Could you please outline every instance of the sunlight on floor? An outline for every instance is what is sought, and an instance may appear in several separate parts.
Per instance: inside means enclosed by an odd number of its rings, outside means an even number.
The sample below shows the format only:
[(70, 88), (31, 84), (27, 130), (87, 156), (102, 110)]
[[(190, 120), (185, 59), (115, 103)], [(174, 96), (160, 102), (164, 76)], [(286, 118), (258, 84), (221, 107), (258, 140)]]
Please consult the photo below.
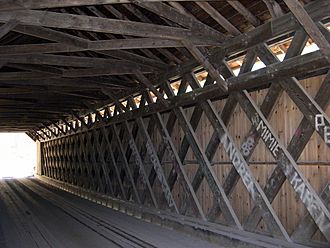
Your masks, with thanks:
[(0, 178), (5, 177), (21, 177), (32, 176), (36, 165), (36, 146), (35, 142), (31, 139), (24, 133), (0, 133)]

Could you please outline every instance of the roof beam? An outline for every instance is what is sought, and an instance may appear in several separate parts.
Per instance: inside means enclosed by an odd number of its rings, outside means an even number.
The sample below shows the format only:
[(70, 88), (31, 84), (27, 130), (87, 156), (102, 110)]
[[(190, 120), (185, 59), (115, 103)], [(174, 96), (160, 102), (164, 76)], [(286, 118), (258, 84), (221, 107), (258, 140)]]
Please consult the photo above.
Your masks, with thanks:
[(76, 47), (88, 48), (88, 40), (72, 35), (49, 28), (38, 26), (23, 25), (19, 25), (14, 28), (14, 31), (24, 34), (40, 38), (58, 42), (73, 46)]
[(197, 6), (198, 5), (206, 12), (218, 23), (231, 34), (234, 35), (238, 35), (242, 33), (232, 24), (222, 15), (216, 10), (213, 6), (206, 2), (196, 2)]
[(252, 25), (257, 26), (261, 24), (259, 19), (252, 14), (248, 9), (237, 0), (230, 0), (226, 2), (232, 6), (235, 10), (241, 14), (245, 19), (249, 21)]
[(207, 36), (212, 35), (215, 37), (218, 37), (219, 40), (223, 40), (227, 39), (227, 37), (218, 31), (197, 20), (197, 19), (186, 15), (179, 12), (179, 11), (172, 7), (163, 3), (157, 3), (139, 2), (138, 5), (151, 11), (158, 15), (181, 25), (194, 31), (203, 33)]
[(47, 11), (29, 10), (23, 11), (0, 12), (0, 22), (6, 22), (14, 18), (15, 18), (22, 24), (48, 27), (69, 29), (90, 31), (94, 32), (109, 33), (145, 37), (179, 40), (186, 39), (190, 39), (192, 42), (209, 40), (218, 41), (218, 37), (206, 36), (202, 34), (194, 32), (188, 29), (145, 23), (123, 20), (78, 15), (59, 13)]
[(274, 0), (263, 0), (263, 1), (266, 5), (270, 13), (272, 18), (274, 19), (279, 17), (283, 15), (283, 11), (278, 3)]
[[(91, 41), (88, 43), (88, 47), (81, 47), (69, 46), (58, 43), (33, 44), (19, 45), (14, 45), (0, 46), (0, 55), (36, 54), (34, 53), (58, 53), (75, 52), (92, 50), (93, 51), (100, 51), (100, 52), (112, 50), (142, 49), (155, 48), (184, 47), (182, 43), (179, 41), (165, 39), (151, 38), (132, 38), (130, 39), (118, 39), (98, 41)], [(196, 46), (216, 46), (220, 44), (216, 42), (203, 41), (205, 42), (192, 43)]]
[[(91, 49), (89, 46), (93, 47), (93, 42), (87, 39), (68, 34), (64, 32), (57, 31), (49, 28), (34, 26), (24, 25), (20, 25), (14, 29), (14, 31), (36, 37), (48, 40), (55, 42), (62, 43), (61, 49), (68, 49), (67, 47), (72, 46), (82, 50), (86, 50)], [(155, 60), (149, 59), (139, 55), (137, 55), (131, 52), (123, 51), (107, 51), (99, 50), (101, 51), (93, 50), (93, 51), (117, 58), (132, 61), (138, 63), (144, 64), (155, 67), (164, 69), (167, 65), (159, 62)], [(105, 41), (103, 45), (110, 44), (110, 41)]]
[(62, 75), (46, 73), (38, 72), (6, 72), (0, 73), (0, 81), (6, 80), (10, 81), (11, 80), (17, 80), (40, 79), (47, 79), (52, 78), (52, 79), (65, 77), (66, 78), (93, 77), (107, 75), (132, 75), (137, 70), (141, 71), (144, 73), (155, 73), (154, 69), (146, 69), (140, 70), (138, 66), (134, 69), (134, 67), (126, 66), (118, 67), (114, 67), (108, 66), (110, 67), (102, 68), (75, 69), (63, 70)]
[[(64, 7), (83, 6), (100, 5), (113, 4), (128, 3), (132, 3), (132, 0), (74, 0), (76, 1), (68, 0), (55, 0), (57, 1), (49, 0), (37, 0), (39, 1), (31, 0), (0, 0), (0, 11), (19, 10), (30, 9), (34, 9), (57, 8)], [(139, 2), (166, 2), (169, 0), (139, 0)], [(192, 0), (174, 0), (176, 1), (187, 2)], [(197, 0), (200, 1), (219, 1), (217, 0)]]
[(113, 59), (107, 59), (90, 57), (74, 56), (53, 55), (47, 54), (34, 54), (30, 55), (22, 55), (0, 56), (0, 62), (15, 63), (42, 65), (54, 65), (58, 66), (81, 67), (108, 68), (116, 69), (121, 70), (119, 69), (125, 68), (133, 70), (149, 71), (152, 69), (150, 66), (142, 65), (137, 64), (132, 62)]
[[(291, 13), (287, 13), (281, 17), (259, 26), (247, 33), (242, 34), (229, 39), (222, 44), (221, 47), (218, 47), (211, 50), (208, 57), (211, 62), (216, 61), (218, 55), (225, 51), (228, 56), (242, 52), (249, 48), (261, 43), (267, 42), (279, 37), (290, 33), (300, 28), (300, 26), (295, 19)], [(329, 16), (330, 9), (329, 0), (316, 0), (305, 6), (307, 12), (313, 20), (315, 22), (321, 21), (324, 18)], [(199, 67), (200, 64), (190, 61), (170, 71), (165, 72), (162, 78), (171, 78), (192, 70)]]

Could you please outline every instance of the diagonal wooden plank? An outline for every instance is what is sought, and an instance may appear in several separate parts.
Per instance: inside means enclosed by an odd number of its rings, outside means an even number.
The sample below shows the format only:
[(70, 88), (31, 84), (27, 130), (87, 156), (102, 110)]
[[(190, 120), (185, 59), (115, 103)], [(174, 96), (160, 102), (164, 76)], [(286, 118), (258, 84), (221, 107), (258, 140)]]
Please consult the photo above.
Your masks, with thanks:
[(104, 136), (104, 132), (103, 134), (103, 138), (101, 144), (100, 143), (98, 138), (99, 134), (99, 132), (103, 131), (102, 129), (97, 132), (95, 129), (92, 131), (95, 139), (96, 139), (96, 149), (99, 154), (99, 158), (101, 162), (101, 166), (103, 170), (105, 179), (106, 187), (106, 189), (110, 191), (111, 195), (114, 196), (114, 192), (110, 178), (109, 174), (110, 172), (109, 168), (104, 158), (104, 153), (107, 146), (105, 144), (107, 143), (103, 141), (107, 140), (106, 139)]
[(210, 4), (206, 2), (198, 2), (197, 0), (196, 4), (199, 6), (206, 12), (229, 33), (234, 35), (238, 35), (242, 33), (233, 25), (233, 24), (229, 22), (227, 18), (226, 18), (222, 15)]
[(280, 141), (268, 122), (247, 92), (245, 90), (243, 93), (235, 92), (235, 96), (240, 105), (252, 123), (254, 127), (260, 135), (267, 148), (275, 159), (278, 160), (278, 164), (302, 202), (317, 224), (320, 230), (329, 241), (330, 239), (330, 215), (329, 211), (324, 204), (308, 181), (300, 171), (294, 159)]
[[(330, 120), (327, 115), (309, 95), (301, 85), (296, 78), (292, 77), (292, 78), (285, 80), (281, 80), (278, 82), (281, 86), (287, 93), (289, 96), (298, 107), (303, 114), (310, 120), (310, 124), (314, 127), (316, 131), (330, 148), (330, 140), (327, 134), (327, 127), (330, 126)], [(267, 45), (262, 45), (257, 47), (259, 52), (258, 54), (261, 60), (267, 65), (272, 63), (276, 63), (278, 60), (266, 46)], [(318, 117), (322, 117), (322, 125), (318, 126), (318, 122), (317, 121)]]
[[(123, 183), (120, 177), (119, 168), (114, 158), (113, 150), (113, 142), (111, 142), (107, 133), (104, 128), (102, 131), (107, 144), (109, 149), (108, 150), (110, 157), (110, 163), (114, 169), (115, 174), (117, 179), (118, 185), (120, 189), (122, 196), (123, 199), (127, 199), (127, 195), (126, 195)], [(112, 131), (112, 136), (113, 140), (115, 135), (113, 129)], [(116, 192), (115, 195), (116, 197)]]
[[(67, 0), (59, 0), (55, 1), (49, 0), (41, 0), (37, 1), (33, 0), (14, 0), (10, 1), (6, 0), (0, 0), (0, 11), (16, 10), (27, 9), (36, 9), (55, 8), (81, 6), (100, 5), (115, 4), (132, 3), (132, 0), (81, 0), (77, 1)], [(166, 2), (169, 0), (141, 0), (138, 2)], [(175, 0), (178, 1), (185, 2), (191, 0)], [(216, 0), (198, 0), (201, 1), (218, 1)]]
[[(163, 140), (158, 153), (159, 160), (161, 162), (166, 150), (168, 151), (173, 162), (173, 169), (170, 171), (175, 171), (178, 176), (179, 174), (179, 181), (182, 186), (184, 191), (186, 195), (188, 195), (189, 200), (192, 207), (196, 213), (198, 215), (204, 220), (206, 220), (204, 213), (196, 195), (192, 187), (188, 177), (183, 167), (182, 163), (174, 145), (172, 139), (160, 114), (161, 113), (156, 113), (150, 121), (155, 121), (162, 136)], [(173, 188), (173, 184), (172, 186), (169, 181), (169, 186), (171, 191)], [(151, 103), (152, 100), (149, 94), (148, 95)], [(153, 179), (152, 183), (155, 181)], [(131, 103), (134, 104), (136, 103)]]
[[(201, 119), (203, 112), (202, 108), (198, 105), (197, 104), (194, 108), (192, 115), (190, 119), (190, 123), (194, 131), (196, 130), (199, 123)], [(187, 153), (190, 146), (189, 142), (186, 136), (187, 135), (185, 135), (180, 145), (180, 147), (178, 153), (180, 159), (182, 163), (183, 163)], [(177, 178), (177, 175), (173, 169), (168, 177), (169, 183), (171, 188), (173, 187), (175, 182)], [(208, 76), (206, 80), (205, 85), (208, 85), (213, 84), (213, 80)], [(198, 170), (202, 172), (200, 173), (203, 174), (202, 170), (199, 166)], [(187, 81), (187, 78), (184, 77), (184, 80)]]
[[(129, 146), (132, 152), (133, 158), (134, 156), (134, 161), (139, 169), (139, 173), (142, 179), (142, 182), (144, 186), (146, 186), (149, 192), (152, 201), (154, 206), (159, 209), (159, 206), (151, 186), (148, 179), (144, 166), (134, 139), (134, 135), (133, 137), (132, 132), (129, 128), (127, 121), (123, 121), (125, 122), (122, 124), (125, 131), (129, 138)], [(123, 156), (124, 156), (123, 159), (125, 160), (128, 158), (123, 154), (123, 150), (122, 146), (120, 146), (120, 150)], [(117, 141), (119, 144), (119, 136), (117, 136)], [(134, 178), (133, 181), (135, 181)]]
[[(120, 157), (121, 157), (124, 168), (132, 189), (133, 189), (134, 194), (133, 196), (137, 203), (141, 204), (142, 203), (140, 198), (139, 193), (136, 187), (131, 170), (127, 160), (126, 159), (123, 149), (122, 144), (120, 141), (118, 134), (118, 132), (115, 128), (113, 125), (111, 129), (113, 133), (113, 138), (114, 142), (113, 143), (117, 144), (117, 147), (119, 151)], [(127, 198), (129, 199), (130, 195), (127, 194)]]
[(185, 40), (182, 41), (182, 42), (196, 59), (196, 60), (200, 62), (208, 72), (213, 79), (216, 80), (220, 90), (224, 92), (226, 92), (228, 91), (228, 87), (226, 83), (221, 77), (219, 73), (212, 63), (202, 54), (202, 52), (189, 41)]
[(321, 52), (325, 55), (328, 61), (330, 62), (330, 45), (322, 33), (312, 19), (308, 14), (304, 8), (298, 1), (299, 0), (284, 0), (284, 1), (299, 22), (305, 30), (318, 46), (319, 47)]
[[(218, 137), (226, 152), (230, 158), (234, 167), (241, 178), (247, 190), (251, 196), (255, 204), (263, 213), (263, 217), (269, 230), (274, 236), (286, 239), (286, 240), (291, 241), (289, 236), (272, 207), (266, 196), (257, 182), (248, 166), (248, 165), (242, 154), (238, 149), (235, 144), (230, 134), (222, 120), (219, 117), (210, 100), (199, 103), (203, 109), (210, 122), (218, 136)], [(190, 79), (191, 84), (197, 86), (197, 79), (192, 75)]]
[[(297, 227), (294, 231), (291, 236), (292, 239), (296, 241), (306, 241), (312, 239), (312, 237), (318, 229), (318, 227), (315, 223), (314, 221), (309, 214), (306, 214), (302, 220), (299, 223)], [(330, 203), (330, 182), (328, 182), (321, 192), (320, 196), (321, 198), (328, 207)]]
[[(229, 96), (224, 107), (222, 112), (221, 113), (221, 118), (224, 124), (228, 125), (230, 119), (235, 108), (237, 104), (237, 102), (234, 98), (233, 96), (229, 95)], [(212, 160), (220, 143), (220, 140), (216, 132), (214, 132), (209, 142), (205, 151), (206, 156), (207, 156), (210, 161)], [(254, 51), (253, 50), (249, 50), (246, 55), (243, 62), (242, 66), (240, 70), (240, 74), (251, 70), (255, 62), (256, 56)], [(202, 172), (199, 168), (194, 177), (193, 182), (192, 184), (195, 190), (196, 191), (197, 191), (204, 177), (203, 173)], [(233, 76), (232, 72), (228, 70), (228, 77)], [(214, 204), (214, 208), (216, 208), (221, 212), (218, 206)], [(236, 173), (236, 170), (233, 168), (232, 170)], [(224, 70), (226, 69), (224, 66)], [(226, 194), (228, 194), (226, 190)]]
[(118, 34), (136, 36), (145, 37), (164, 38), (178, 40), (188, 38), (193, 42), (211, 40), (215, 41), (217, 38), (212, 36), (206, 37), (195, 33), (187, 29), (151, 24), (130, 21), (87, 16), (66, 14), (47, 11), (31, 10), (26, 10), (22, 11), (18, 10), (19, 11), (4, 12), (0, 12), (0, 22), (7, 22), (15, 17), (21, 24), (59, 28), (64, 28), (89, 31), (97, 32)]
[[(304, 148), (307, 144), (315, 129), (310, 125), (310, 123), (305, 116), (300, 123), (298, 127), (287, 148), (288, 151), (295, 160), (297, 160), (302, 152)], [(267, 181), (264, 190), (269, 200), (272, 202), (275, 198), (281, 187), (285, 181), (286, 177), (279, 166), (277, 166)], [(330, 89), (330, 74), (328, 73), (321, 86), (314, 100), (319, 104), (320, 107), (325, 108), (329, 105), (329, 100), (328, 93)], [(248, 217), (246, 221), (247, 225), (254, 227), (259, 223), (260, 219), (259, 214), (257, 209), (253, 209)]]
[(230, 5), (243, 16), (245, 17), (245, 19), (249, 21), (252, 25), (257, 26), (261, 24), (260, 20), (248, 9), (242, 4), (237, 0), (226, 1)]
[(145, 126), (143, 119), (140, 117), (135, 120), (140, 128), (140, 132), (141, 136), (145, 139), (146, 142), (147, 154), (152, 164), (162, 188), (165, 198), (170, 209), (174, 210), (177, 213), (179, 213), (179, 210), (177, 206), (165, 176), (164, 170), (163, 169), (156, 152), (150, 137)]
[(218, 31), (192, 17), (182, 14), (174, 8), (164, 3), (157, 3), (139, 2), (138, 5), (151, 11), (158, 15), (181, 25), (184, 27), (188, 28), (195, 31), (208, 36), (211, 34), (212, 36), (216, 37), (220, 40), (218, 41), (225, 40), (227, 37)]
[[(176, 122), (176, 117), (174, 113), (170, 111), (169, 116), (166, 125), (166, 129), (169, 135), (171, 136), (172, 133)], [(179, 87), (178, 91), (178, 95), (179, 95), (183, 94), (186, 90), (187, 89), (187, 85), (186, 81), (182, 80)], [(162, 143), (160, 146), (158, 153), (158, 156), (160, 160), (162, 160), (164, 155), (165, 155), (166, 149), (166, 145)], [(150, 173), (149, 174), (149, 179), (152, 186), (155, 181), (156, 177), (156, 173), (154, 169), (152, 168)], [(169, 176), (168, 180), (170, 188), (172, 189), (174, 184), (173, 180), (169, 179), (171, 178)], [(145, 195), (145, 192), (142, 194)], [(170, 171), (173, 171), (173, 167), (172, 170)]]
[[(222, 188), (220, 183), (211, 167), (211, 165), (209, 161), (202, 150), (201, 146), (198, 141), (196, 135), (191, 126), (181, 106), (173, 109), (174, 112), (177, 117), (179, 123), (181, 127), (185, 133), (190, 143), (190, 145), (196, 157), (199, 161), (201, 166), (202, 166), (205, 177), (216, 200), (220, 206), (224, 214), (224, 218), (227, 220), (228, 225), (238, 227), (236, 228), (242, 229), (241, 225), (229, 201)], [(173, 94), (172, 90), (168, 84), (166, 84), (165, 87), (166, 94), (171, 97)]]
[[(225, 123), (228, 123), (230, 116), (236, 105), (236, 101), (230, 95), (221, 114), (222, 118)], [(220, 142), (215, 131), (208, 145), (205, 153), (208, 159), (211, 161), (214, 154)], [(244, 72), (251, 69), (253, 65), (255, 60), (255, 56), (254, 51), (252, 52), (249, 51), (246, 56), (240, 72)], [(198, 104), (194, 109), (190, 123), (194, 131), (196, 129), (201, 116), (203, 112), (200, 106)], [(201, 167), (199, 167), (194, 177), (192, 184), (194, 191), (197, 191), (204, 177), (204, 174)], [(184, 136), (183, 140), (180, 147), (179, 154), (181, 161), (183, 161), (187, 153), (190, 146), (186, 136)], [(222, 65), (219, 70), (223, 74), (225, 78), (232, 76), (233, 75), (225, 70), (226, 66)], [(174, 173), (169, 174), (169, 181), (171, 186), (173, 187), (177, 175)], [(208, 85), (213, 83), (213, 79), (208, 74), (204, 87)], [(211, 149), (213, 151), (213, 155), (209, 154)], [(213, 203), (217, 208), (219, 207), (217, 203)], [(193, 89), (197, 87), (192, 86)]]
[[(273, 107), (280, 96), (282, 92), (282, 88), (277, 84), (272, 84), (269, 89), (262, 104), (261, 103), (260, 109), (263, 114), (267, 118), (271, 115)], [(244, 138), (240, 149), (242, 152), (244, 157), (248, 162), (260, 138), (260, 136), (256, 130), (252, 126), (248, 133)], [(305, 46), (307, 39), (305, 32), (301, 31), (297, 31), (295, 35), (284, 59), (290, 58), (300, 54)], [(224, 189), (227, 194), (231, 193), (239, 178), (237, 172), (232, 168), (225, 180), (224, 185)], [(209, 218), (213, 220), (221, 213), (217, 206), (213, 206), (210, 211)]]

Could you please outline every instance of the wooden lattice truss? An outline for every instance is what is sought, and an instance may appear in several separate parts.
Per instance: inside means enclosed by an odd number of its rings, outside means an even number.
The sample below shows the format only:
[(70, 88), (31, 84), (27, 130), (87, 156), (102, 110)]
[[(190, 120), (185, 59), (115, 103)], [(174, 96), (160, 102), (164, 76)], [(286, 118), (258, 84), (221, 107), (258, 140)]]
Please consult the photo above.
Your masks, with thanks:
[[(313, 241), (312, 237), (318, 230), (326, 241), (330, 242), (329, 184), (324, 185), (324, 190), (318, 195), (298, 166), (297, 161), (315, 130), (328, 148), (330, 144), (330, 120), (325, 111), (329, 103), (330, 85), (330, 74), (326, 75), (315, 97), (311, 97), (301, 85), (297, 78), (307, 78), (320, 73), (328, 73), (329, 63), (329, 31), (325, 27), (330, 8), (328, 1), (316, 1), (308, 5), (305, 11), (297, 1), (285, 0), (293, 14), (284, 15), (245, 34), (239, 35), (224, 42), (221, 47), (208, 52), (186, 37), (180, 37), (182, 45), (189, 50), (197, 62), (165, 73), (153, 82), (137, 69), (135, 74), (141, 84), (140, 91), (119, 99), (113, 99), (113, 103), (88, 114), (78, 115), (72, 120), (65, 119), (55, 124), (28, 134), (42, 143), (43, 175), (61, 181), (109, 196), (114, 199), (121, 199), (123, 204), (133, 202), (137, 208), (142, 205), (146, 208), (164, 209), (172, 212), (171, 218), (185, 219), (191, 218), (202, 226), (230, 226), (222, 235), (246, 243), (291, 246), (302, 245), (327, 247), (326, 243)], [(287, 94), (304, 116), (286, 147), (268, 121), (283, 91)], [(272, 207), (272, 203), (286, 180), (308, 212), (293, 233), (289, 233)], [(249, 161), (257, 145), (263, 142), (277, 164), (263, 188), (258, 182), (249, 166)], [(240, 220), (229, 197), (240, 179), (243, 183), (254, 205), (245, 221)], [(227, 127), (237, 106), (241, 108), (249, 121), (249, 129), (239, 147)], [(222, 184), (212, 166), (212, 159), (220, 149), (225, 151), (233, 165)], [(293, 37), (286, 52), (284, 60), (280, 61), (270, 48), (269, 41), (289, 35)], [(202, 207), (197, 192), (203, 181), (207, 182), (213, 197), (213, 207), (207, 212)], [(203, 114), (214, 130), (206, 146), (202, 146), (196, 132)], [(229, 57), (242, 52), (244, 57), (238, 77), (234, 75), (229, 65)], [(184, 161), (190, 148), (198, 163), (198, 168), (192, 177)], [(250, 92), (268, 88), (264, 101), (259, 105), (252, 99)], [(301, 55), (308, 39), (312, 39), (319, 47), (319, 51)], [(266, 240), (254, 233), (261, 220), (267, 225), (263, 233), (274, 237)], [(255, 71), (251, 69), (258, 58), (267, 66)], [(200, 71), (197, 65), (201, 65), (207, 72), (207, 79), (201, 83)], [(187, 200), (179, 204), (174, 192)], [(216, 102), (220, 100), (226, 103), (221, 109)], [(177, 136), (177, 127), (182, 131), (182, 137)], [(241, 231), (233, 237), (234, 230)], [(278, 15), (275, 7), (273, 15)]]

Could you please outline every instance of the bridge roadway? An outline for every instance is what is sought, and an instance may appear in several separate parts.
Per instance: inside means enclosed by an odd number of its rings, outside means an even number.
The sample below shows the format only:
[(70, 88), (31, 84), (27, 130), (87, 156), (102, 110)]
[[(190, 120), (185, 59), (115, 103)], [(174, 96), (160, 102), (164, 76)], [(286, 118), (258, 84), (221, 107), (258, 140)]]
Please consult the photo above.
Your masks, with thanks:
[(32, 248), (36, 247), (45, 248), (51, 247), (60, 248), (78, 248), (86, 247), (90, 248), (123, 247), (162, 247), (166, 248), (179, 247), (200, 248), (215, 247), (219, 246), (189, 235), (157, 225), (146, 222), (76, 196), (48, 185), (34, 178), (28, 178), (24, 179), (12, 179), (0, 180), (0, 248)]

